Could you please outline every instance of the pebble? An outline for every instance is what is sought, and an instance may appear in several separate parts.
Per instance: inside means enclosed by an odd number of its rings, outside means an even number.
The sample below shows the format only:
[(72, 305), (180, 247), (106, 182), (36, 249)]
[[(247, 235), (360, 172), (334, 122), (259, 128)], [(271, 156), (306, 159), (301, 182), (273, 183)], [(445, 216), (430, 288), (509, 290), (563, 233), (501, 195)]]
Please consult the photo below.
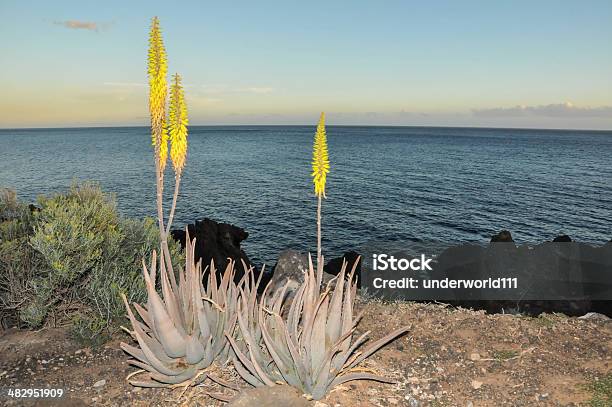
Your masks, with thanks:
[(479, 389), (483, 384), (483, 382), (476, 380), (472, 380), (471, 383), (472, 388), (475, 389)]
[(107, 380), (103, 379), (98, 381), (92, 386), (95, 388), (101, 387), (105, 385)]
[(473, 361), (477, 361), (481, 359), (480, 355), (477, 353), (472, 353), (469, 355), (469, 359)]
[(549, 394), (548, 393), (544, 393), (539, 395), (539, 400), (546, 400), (549, 396)]
[(420, 407), (420, 401), (410, 396), (406, 396), (406, 400), (408, 401), (408, 405), (411, 407)]

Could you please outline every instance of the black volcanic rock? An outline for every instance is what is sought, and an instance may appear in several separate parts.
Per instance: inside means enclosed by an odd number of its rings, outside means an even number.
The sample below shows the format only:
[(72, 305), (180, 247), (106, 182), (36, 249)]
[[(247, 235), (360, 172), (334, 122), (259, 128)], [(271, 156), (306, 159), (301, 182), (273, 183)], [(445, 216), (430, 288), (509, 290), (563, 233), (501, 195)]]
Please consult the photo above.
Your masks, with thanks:
[(514, 242), (514, 241), (510, 232), (511, 231), (505, 230), (503, 230), (497, 234), (492, 236), (491, 239), (491, 243), (498, 242)]
[[(205, 218), (187, 226), (191, 240), (196, 239), (195, 254), (195, 261), (202, 260), (202, 268), (210, 265), (211, 260), (213, 260), (218, 273), (222, 273), (227, 265), (229, 257), (235, 261), (235, 268), (236, 272), (235, 281), (239, 281), (244, 274), (244, 269), (242, 261), (249, 267), (254, 266), (257, 275), (257, 270), (239, 244), (248, 237), (248, 232), (241, 228), (227, 223), (219, 223), (211, 219)], [(184, 249), (186, 234), (185, 230), (180, 230), (176, 229), (171, 231), (171, 235)]]
[(341, 270), (344, 259), (348, 263), (347, 265), (346, 272), (347, 274), (351, 271), (354, 264), (359, 258), (359, 262), (356, 267), (355, 272), (357, 282), (359, 289), (361, 286), (361, 261), (359, 253), (352, 251), (347, 251), (343, 256), (331, 259), (324, 267), (324, 271), (329, 274), (335, 276), (339, 274)]
[(554, 242), (558, 243), (559, 242), (572, 242), (572, 240), (570, 236), (563, 234), (565, 235), (560, 235), (554, 238), (553, 241)]

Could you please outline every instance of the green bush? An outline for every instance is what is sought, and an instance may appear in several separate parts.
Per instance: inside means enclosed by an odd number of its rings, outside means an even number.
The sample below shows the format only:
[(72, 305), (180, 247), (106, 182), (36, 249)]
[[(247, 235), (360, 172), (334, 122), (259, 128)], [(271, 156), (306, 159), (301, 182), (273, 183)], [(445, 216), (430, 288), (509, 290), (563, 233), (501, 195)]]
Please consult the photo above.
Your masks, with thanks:
[[(0, 196), (0, 303), (5, 324), (19, 322), (33, 328), (52, 323), (71, 321), (75, 335), (87, 342), (107, 331), (113, 331), (125, 313), (119, 293), (124, 293), (132, 301), (143, 302), (146, 298), (142, 274), (142, 258), (148, 259), (153, 249), (159, 247), (159, 234), (153, 219), (135, 220), (122, 218), (118, 215), (114, 198), (102, 192), (98, 186), (89, 183), (73, 186), (67, 193), (38, 198), (39, 211), (18, 202), (13, 193), (5, 191)], [(171, 255), (177, 262), (182, 256), (178, 243), (169, 242)]]
[(3, 326), (19, 324), (19, 314), (23, 313), (25, 319), (36, 319), (35, 314), (29, 315), (26, 310), (32, 289), (29, 283), (34, 277), (36, 272), (44, 267), (44, 259), (29, 246), (29, 239), (33, 232), (34, 224), (34, 217), (30, 208), (17, 200), (14, 192), (6, 189), (0, 189), (0, 320)]

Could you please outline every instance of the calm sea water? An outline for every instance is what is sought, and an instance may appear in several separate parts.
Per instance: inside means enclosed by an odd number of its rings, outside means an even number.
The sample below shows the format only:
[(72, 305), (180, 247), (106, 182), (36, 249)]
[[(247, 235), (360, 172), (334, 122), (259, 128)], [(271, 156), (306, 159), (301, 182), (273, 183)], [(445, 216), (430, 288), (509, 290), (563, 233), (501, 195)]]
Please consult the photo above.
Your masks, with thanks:
[[(579, 241), (600, 244), (612, 239), (612, 132), (557, 131), (492, 129), (395, 127), (329, 127), (328, 131), (331, 167), (323, 210), (324, 250), (329, 258), (373, 240), (403, 241), (420, 239), (459, 242), (485, 242), (500, 229), (511, 230), (516, 241), (529, 242), (548, 240), (564, 232)], [(198, 218), (207, 217), (239, 225), (251, 233), (244, 248), (256, 263), (272, 262), (283, 247), (316, 250), (315, 202), (309, 172), (314, 126), (222, 126), (218, 127), (191, 127), (189, 153), (177, 211), (176, 228)], [(75, 180), (96, 180), (105, 190), (116, 193), (119, 210), (128, 217), (155, 216), (153, 161), (147, 128), (81, 128), (72, 129), (0, 130), (0, 186), (15, 188), (22, 199), (33, 202), (38, 194), (63, 191)]]

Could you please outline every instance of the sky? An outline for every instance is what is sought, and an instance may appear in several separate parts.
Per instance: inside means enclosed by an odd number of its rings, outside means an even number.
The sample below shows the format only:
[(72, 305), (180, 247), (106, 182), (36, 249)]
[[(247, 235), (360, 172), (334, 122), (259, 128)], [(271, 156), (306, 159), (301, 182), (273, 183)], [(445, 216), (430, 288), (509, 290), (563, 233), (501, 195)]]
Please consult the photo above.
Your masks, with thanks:
[(146, 62), (147, 40), (151, 16), (159, 15), (169, 59), (169, 73), (179, 72), (183, 77), (191, 124), (315, 124), (321, 111), (325, 111), (328, 124), (511, 127), (612, 130), (612, 1), (489, 1), (390, 1), (164, 1), (40, 1), (0, 0), (0, 128), (148, 125)]

